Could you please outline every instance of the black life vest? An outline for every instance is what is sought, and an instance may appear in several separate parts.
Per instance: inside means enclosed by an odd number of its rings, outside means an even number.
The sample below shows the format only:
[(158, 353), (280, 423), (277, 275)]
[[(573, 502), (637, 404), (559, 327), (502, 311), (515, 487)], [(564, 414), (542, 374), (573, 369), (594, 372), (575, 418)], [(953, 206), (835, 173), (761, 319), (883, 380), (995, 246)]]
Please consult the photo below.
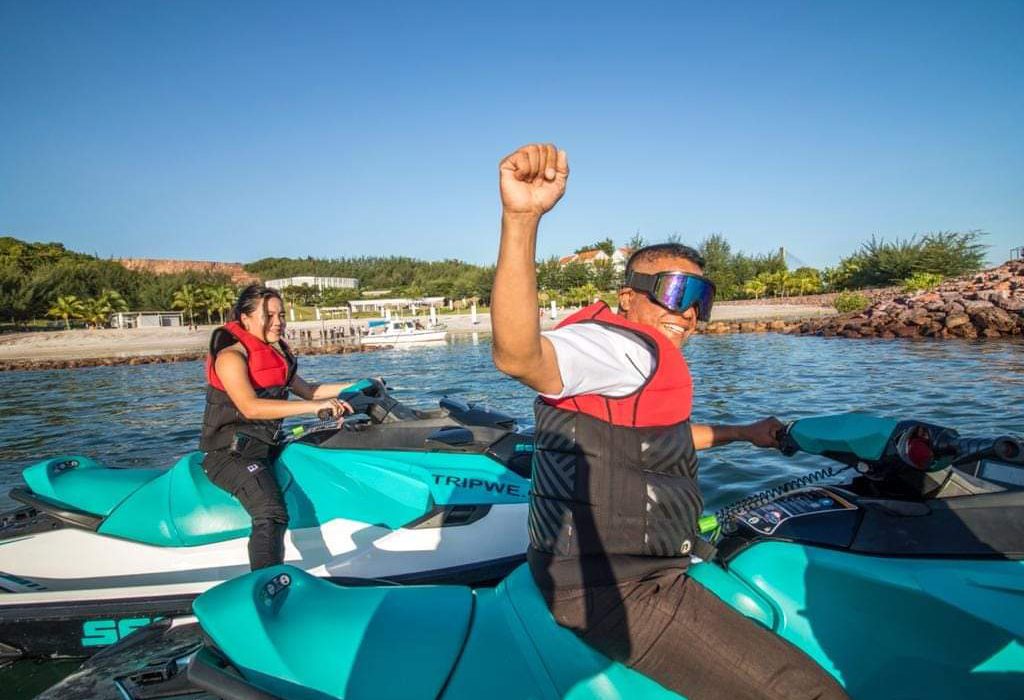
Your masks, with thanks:
[(614, 314), (605, 303), (600, 302), (583, 309), (563, 321), (559, 327), (580, 323), (592, 323), (628, 330), (652, 349), (655, 367), (645, 383), (634, 393), (621, 399), (589, 394), (558, 399), (538, 398), (535, 403), (536, 435), (529, 517), (530, 544), (533, 549), (557, 556), (626, 555), (677, 557), (688, 555), (696, 544), (697, 522), (703, 507), (697, 480), (697, 460), (689, 421), (692, 407), (692, 380), (684, 356), (663, 334)]
[(238, 410), (226, 392), (215, 368), (216, 355), (222, 350), (239, 341), (245, 349), (248, 377), (258, 397), (263, 399), (288, 400), (288, 388), (296, 372), (297, 363), (285, 341), (278, 341), (284, 356), (267, 343), (247, 331), (238, 322), (230, 322), (215, 330), (211, 336), (209, 353), (206, 360), (207, 395), (199, 448), (205, 452), (230, 447), (235, 432), (240, 429), (246, 434), (269, 444), (273, 443), (281, 424), (282, 420), (248, 420)]

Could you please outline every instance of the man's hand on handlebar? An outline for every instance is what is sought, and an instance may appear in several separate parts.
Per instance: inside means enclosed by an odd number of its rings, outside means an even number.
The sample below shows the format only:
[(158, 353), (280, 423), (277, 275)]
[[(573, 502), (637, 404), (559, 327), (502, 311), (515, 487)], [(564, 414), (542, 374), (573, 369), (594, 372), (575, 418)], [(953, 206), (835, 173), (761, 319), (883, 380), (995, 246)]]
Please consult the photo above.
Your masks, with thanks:
[(786, 426), (777, 418), (772, 416), (744, 426), (744, 438), (755, 446), (765, 448), (778, 448), (780, 438), (784, 432)]

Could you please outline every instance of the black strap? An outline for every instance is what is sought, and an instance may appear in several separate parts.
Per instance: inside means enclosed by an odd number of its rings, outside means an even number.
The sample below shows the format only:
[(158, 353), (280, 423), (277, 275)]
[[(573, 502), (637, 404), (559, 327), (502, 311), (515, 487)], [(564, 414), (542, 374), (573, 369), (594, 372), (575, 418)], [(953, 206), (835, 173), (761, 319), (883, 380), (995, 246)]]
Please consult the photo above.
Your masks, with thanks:
[(717, 555), (717, 547), (703, 538), (696, 537), (692, 553), (698, 557), (705, 561), (713, 561)]

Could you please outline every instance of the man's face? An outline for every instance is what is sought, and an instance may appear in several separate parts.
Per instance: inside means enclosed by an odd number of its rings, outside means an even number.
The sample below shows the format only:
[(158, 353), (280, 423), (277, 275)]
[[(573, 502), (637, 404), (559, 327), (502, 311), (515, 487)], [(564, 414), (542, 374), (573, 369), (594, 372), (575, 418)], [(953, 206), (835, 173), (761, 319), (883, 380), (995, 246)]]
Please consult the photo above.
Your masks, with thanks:
[[(652, 301), (645, 293), (626, 288), (619, 291), (619, 311), (627, 320), (655, 328), (662, 333), (677, 347), (681, 347), (697, 327), (697, 309), (693, 306), (683, 312), (671, 311)], [(632, 267), (635, 271), (647, 274), (655, 274), (660, 272), (679, 271), (702, 275), (703, 271), (696, 263), (684, 258), (667, 256), (651, 260), (640, 260)]]

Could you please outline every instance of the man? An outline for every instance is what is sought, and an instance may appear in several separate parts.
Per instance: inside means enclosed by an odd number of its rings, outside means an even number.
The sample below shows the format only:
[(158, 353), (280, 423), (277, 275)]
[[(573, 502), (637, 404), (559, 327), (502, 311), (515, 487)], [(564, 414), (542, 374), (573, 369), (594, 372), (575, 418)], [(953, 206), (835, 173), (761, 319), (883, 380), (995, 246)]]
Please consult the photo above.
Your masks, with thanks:
[(703, 262), (695, 250), (675, 243), (638, 249), (629, 260), (616, 314), (600, 301), (570, 316), (555, 331), (540, 334), (536, 306), (535, 242), (540, 219), (564, 194), (569, 171), (566, 153), (549, 144), (530, 144), (505, 157), (499, 168), (503, 210), (500, 250), (492, 298), (493, 355), (496, 368), (540, 393), (536, 405), (536, 447), (529, 519), (531, 571), (555, 618), (595, 648), (693, 700), (709, 698), (845, 698), (835, 680), (797, 649), (736, 612), (685, 574), (690, 554), (702, 548), (695, 523), (703, 507), (697, 480), (696, 451), (737, 441), (774, 448), (781, 423), (773, 417), (740, 427), (691, 424), (692, 381), (680, 348), (709, 313), (715, 287), (702, 275)]

